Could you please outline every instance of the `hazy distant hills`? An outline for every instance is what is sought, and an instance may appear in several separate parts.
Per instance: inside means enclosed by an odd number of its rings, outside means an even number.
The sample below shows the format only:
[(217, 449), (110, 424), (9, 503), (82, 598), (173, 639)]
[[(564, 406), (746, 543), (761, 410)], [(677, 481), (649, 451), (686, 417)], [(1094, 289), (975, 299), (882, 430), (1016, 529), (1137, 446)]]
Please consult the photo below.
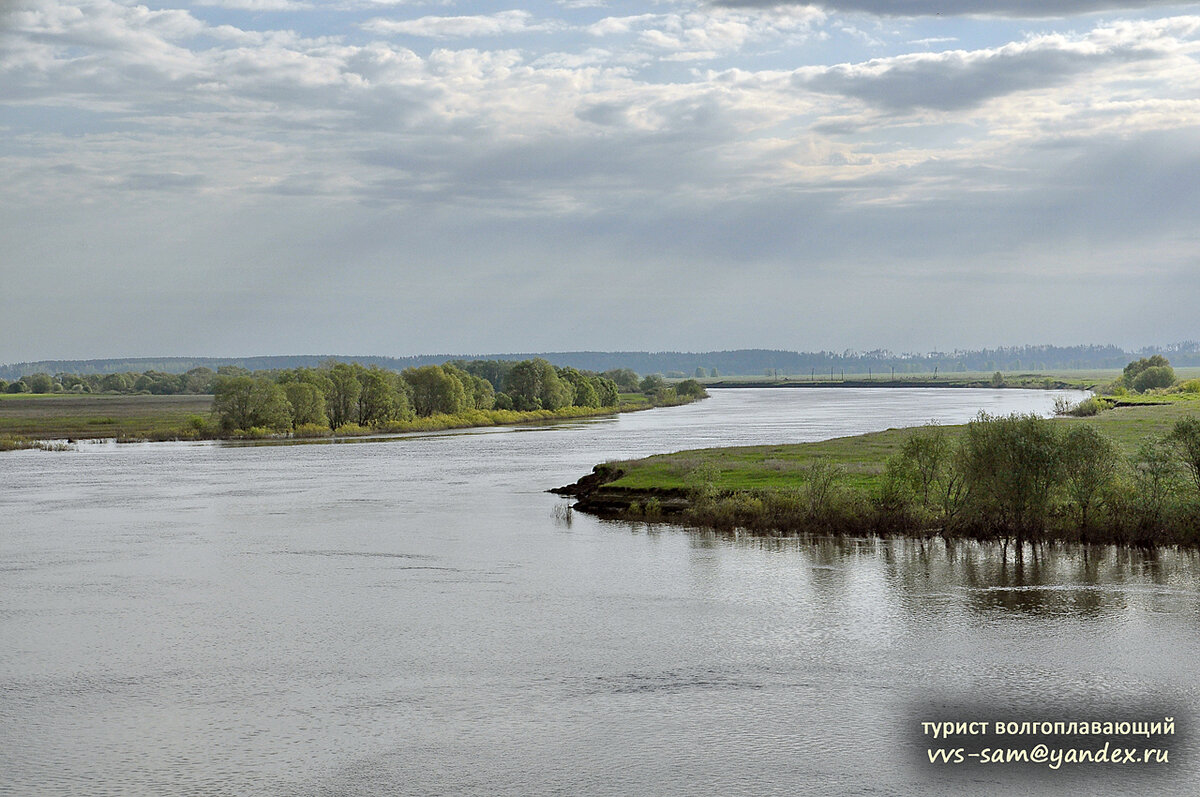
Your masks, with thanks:
[(721, 375), (758, 375), (770, 370), (785, 374), (828, 373), (831, 369), (848, 374), (885, 373), (894, 368), (897, 373), (980, 371), (1080, 370), (1122, 367), (1132, 359), (1161, 353), (1177, 366), (1200, 366), (1200, 342), (1189, 342), (1130, 351), (1114, 346), (1029, 346), (918, 354), (898, 353), (882, 350), (866, 352), (805, 352), (759, 349), (700, 352), (556, 352), (467, 355), (438, 354), (403, 357), (345, 355), (301, 355), (241, 357), (162, 357), (40, 361), (0, 365), (0, 379), (12, 380), (36, 372), (85, 374), (156, 371), (179, 374), (197, 367), (241, 366), (252, 371), (316, 366), (329, 359), (358, 362), (396, 370), (455, 359), (519, 360), (541, 357), (554, 364), (601, 372), (616, 368), (629, 368), (641, 374), (677, 372), (692, 376), (698, 368)]

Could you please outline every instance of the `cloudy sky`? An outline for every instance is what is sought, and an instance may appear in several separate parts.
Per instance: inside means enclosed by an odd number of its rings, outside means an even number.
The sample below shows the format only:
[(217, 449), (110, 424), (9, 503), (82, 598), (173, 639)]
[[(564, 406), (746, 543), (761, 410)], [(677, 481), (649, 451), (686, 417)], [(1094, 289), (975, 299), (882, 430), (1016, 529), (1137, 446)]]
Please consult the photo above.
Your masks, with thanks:
[(512, 5), (451, 0), (0, 0), (0, 361), (139, 355), (231, 355), (334, 352), (388, 355), (582, 349), (877, 348), (915, 351), (1029, 343), (1162, 343), (1200, 338), (1200, 5), (1138, 0), (833, 0), (813, 5), (736, 0), (559, 0)]

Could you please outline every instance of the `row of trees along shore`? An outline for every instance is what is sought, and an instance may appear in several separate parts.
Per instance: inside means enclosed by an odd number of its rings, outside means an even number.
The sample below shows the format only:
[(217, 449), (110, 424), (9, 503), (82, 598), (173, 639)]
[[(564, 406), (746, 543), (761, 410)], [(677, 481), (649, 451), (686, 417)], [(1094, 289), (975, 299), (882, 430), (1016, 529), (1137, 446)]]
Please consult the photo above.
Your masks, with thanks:
[[(828, 533), (929, 535), (1027, 542), (1054, 540), (1151, 546), (1169, 544), (1200, 545), (1200, 417), (1179, 418), (1167, 436), (1146, 439), (1132, 455), (1125, 455), (1114, 441), (1085, 421), (1065, 425), (1034, 415), (990, 416), (982, 413), (963, 429), (929, 426), (912, 431), (874, 489), (847, 487), (842, 468), (823, 460), (809, 461), (802, 470), (797, 490), (721, 493), (700, 475), (690, 491), (690, 501), (683, 513), (687, 522), (717, 528), (742, 528), (767, 533), (817, 531)], [(647, 519), (660, 513), (654, 497), (631, 507), (631, 516)]]
[(619, 409), (621, 390), (646, 394), (645, 403), (656, 406), (683, 403), (705, 395), (703, 386), (691, 379), (672, 386), (656, 375), (639, 380), (632, 371), (618, 371), (605, 375), (554, 366), (542, 359), (518, 361), (460, 361), (410, 368), (397, 372), (356, 363), (330, 362), (319, 368), (301, 368), (271, 372), (215, 374), (213, 412), (221, 435), (255, 437), (289, 433), (299, 437), (417, 429), (507, 422), (528, 419), (578, 416)]
[(248, 372), (235, 366), (224, 366), (215, 371), (206, 367), (199, 367), (180, 374), (168, 373), (154, 370), (100, 374), (47, 373), (41, 372), (23, 376), (10, 382), (0, 379), (0, 392), (12, 394), (26, 393), (37, 394), (62, 393), (82, 394), (105, 393), (167, 395), (195, 395), (212, 394), (217, 376)]
[[(0, 380), (0, 392), (41, 394), (54, 393), (92, 394), (103, 393), (167, 395), (195, 395), (212, 394), (220, 377), (246, 375), (252, 372), (235, 365), (222, 365), (215, 370), (205, 366), (195, 367), (183, 373), (171, 373), (159, 370), (106, 373), (32, 373), (10, 381)], [(1119, 379), (1097, 389), (1101, 395), (1120, 395), (1127, 391), (1142, 392), (1169, 387), (1176, 382), (1175, 374), (1167, 358), (1158, 354), (1129, 363)], [(496, 390), (501, 390), (500, 382), (518, 361), (486, 360), (449, 360), (442, 367), (451, 366), (489, 380)], [(613, 381), (625, 392), (643, 392), (642, 382), (650, 378), (656, 390), (667, 382), (658, 373), (642, 378), (628, 367), (605, 371), (600, 375)], [(327, 371), (333, 359), (316, 368), (273, 369), (256, 371), (257, 375), (289, 374), (313, 370)], [(718, 370), (697, 367), (694, 372), (695, 379), (717, 378)], [(1008, 382), (1003, 373), (997, 371), (992, 378), (993, 385), (1002, 386)], [(677, 380), (688, 378), (682, 371), (666, 371), (666, 379)], [(548, 362), (539, 358), (520, 362)], [(593, 371), (579, 370), (583, 374), (596, 375)], [(573, 369), (556, 367), (559, 372)], [(418, 365), (405, 370), (418, 370)]]

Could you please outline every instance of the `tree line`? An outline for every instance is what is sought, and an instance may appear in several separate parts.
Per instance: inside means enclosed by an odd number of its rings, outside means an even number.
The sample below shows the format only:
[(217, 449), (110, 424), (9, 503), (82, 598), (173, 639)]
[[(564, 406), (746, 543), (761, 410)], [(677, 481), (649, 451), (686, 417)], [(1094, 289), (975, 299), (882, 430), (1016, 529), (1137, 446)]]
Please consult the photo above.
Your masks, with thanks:
[[(888, 350), (807, 352), (761, 349), (697, 352), (593, 352), (589, 351), (484, 355), (473, 359), (511, 362), (542, 358), (555, 366), (602, 372), (627, 367), (643, 374), (709, 376), (762, 374), (768, 369), (784, 374), (807, 374), (838, 369), (850, 374), (889, 373), (894, 367), (896, 374), (969, 371), (1002, 372), (1120, 368), (1133, 356), (1147, 358), (1156, 354), (1169, 356), (1180, 366), (1200, 366), (1200, 343), (1190, 341), (1132, 351), (1109, 345), (1000, 347), (946, 352), (908, 353)], [(453, 360), (450, 355), (328, 357), (308, 355), (241, 358), (151, 358), (27, 362), (0, 366), (0, 379), (14, 380), (33, 373), (105, 374), (112, 372), (145, 372), (149, 369), (176, 374), (202, 367), (215, 371), (228, 364), (256, 371), (319, 367), (328, 360), (355, 361), (395, 371)]]
[(217, 374), (214, 379), (213, 413), (223, 435), (252, 429), (270, 432), (314, 433), (321, 430), (385, 429), (420, 418), (457, 415), (474, 411), (556, 412), (572, 408), (618, 408), (622, 388), (645, 392), (652, 403), (675, 403), (704, 395), (704, 388), (692, 379), (671, 387), (660, 377), (639, 381), (634, 373), (614, 373), (621, 383), (607, 375), (554, 366), (542, 359), (518, 361), (455, 361), (409, 368), (397, 372), (357, 363), (331, 362), (316, 368), (300, 368), (269, 372)]
[(975, 536), (1036, 540), (1047, 538), (1154, 544), (1190, 529), (1194, 538), (1200, 518), (1200, 418), (1189, 416), (1179, 419), (1166, 436), (1145, 439), (1133, 455), (1125, 456), (1115, 442), (1089, 423), (1076, 422), (1065, 427), (1035, 415), (996, 417), (980, 414), (956, 441), (936, 427), (914, 432), (888, 466), (878, 506), (904, 522)]
[(216, 378), (220, 375), (237, 373), (245, 371), (234, 366), (224, 366), (215, 371), (206, 367), (197, 367), (180, 374), (154, 370), (140, 372), (93, 373), (89, 374), (63, 373), (52, 374), (41, 372), (25, 375), (10, 382), (0, 379), (0, 392), (41, 394), (56, 393), (75, 393), (79, 394), (98, 393), (171, 395), (186, 394), (212, 394)]

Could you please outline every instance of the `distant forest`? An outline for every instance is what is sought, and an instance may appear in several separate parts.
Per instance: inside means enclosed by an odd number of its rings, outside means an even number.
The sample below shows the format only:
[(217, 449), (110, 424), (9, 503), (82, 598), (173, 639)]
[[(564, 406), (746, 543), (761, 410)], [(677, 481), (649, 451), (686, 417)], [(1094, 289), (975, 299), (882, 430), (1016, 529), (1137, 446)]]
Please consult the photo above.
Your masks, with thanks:
[(1200, 366), (1200, 342), (1188, 342), (1129, 351), (1115, 346), (1029, 346), (918, 354), (887, 351), (803, 352), (761, 349), (702, 352), (566, 352), (457, 355), (443, 354), (402, 357), (326, 355), (267, 356), (236, 358), (206, 357), (164, 357), (80, 360), (54, 360), (0, 365), (0, 379), (11, 380), (38, 373), (87, 375), (155, 371), (179, 375), (196, 368), (240, 367), (251, 371), (314, 368), (333, 359), (396, 371), (454, 360), (493, 360), (514, 361), (541, 358), (556, 366), (598, 372), (629, 368), (639, 374), (660, 374), (670, 377), (714, 376), (759, 375), (769, 372), (792, 375), (827, 372), (833, 369), (849, 374), (882, 374), (894, 368), (896, 374), (927, 373), (1022, 371), (1120, 369), (1132, 359), (1160, 354), (1168, 357), (1174, 366)]

